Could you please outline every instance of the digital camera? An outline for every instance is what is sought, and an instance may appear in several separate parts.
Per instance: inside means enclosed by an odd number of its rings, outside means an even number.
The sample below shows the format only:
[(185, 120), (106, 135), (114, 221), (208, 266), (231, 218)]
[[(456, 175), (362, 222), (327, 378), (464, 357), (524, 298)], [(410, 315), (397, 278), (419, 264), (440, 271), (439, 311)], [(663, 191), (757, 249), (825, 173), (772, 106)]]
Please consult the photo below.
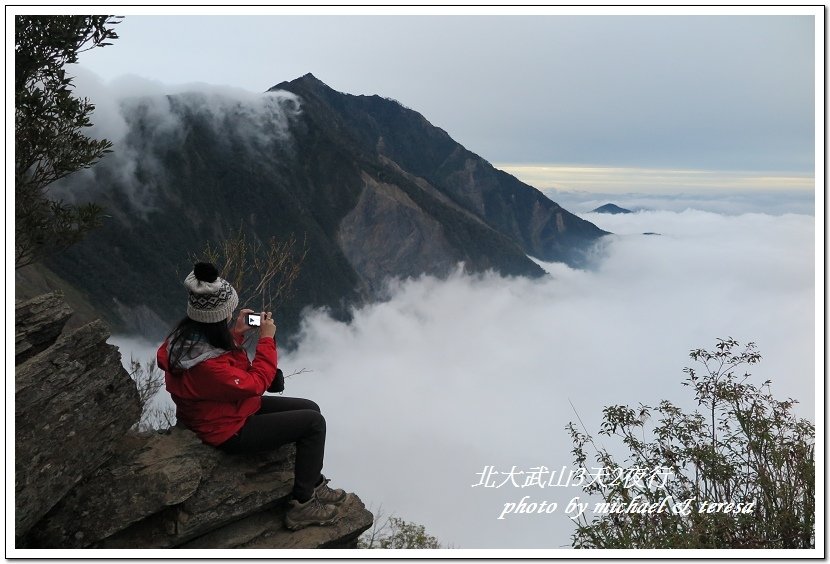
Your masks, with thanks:
[(252, 326), (257, 326), (257, 327), (261, 325), (261, 314), (248, 314), (247, 317), (247, 325)]

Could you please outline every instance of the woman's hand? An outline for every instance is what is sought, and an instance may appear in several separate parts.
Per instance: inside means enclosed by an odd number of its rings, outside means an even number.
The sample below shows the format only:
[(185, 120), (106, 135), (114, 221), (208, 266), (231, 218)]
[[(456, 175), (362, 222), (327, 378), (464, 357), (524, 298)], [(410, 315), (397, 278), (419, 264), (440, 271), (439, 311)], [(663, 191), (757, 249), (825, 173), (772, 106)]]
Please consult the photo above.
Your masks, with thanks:
[(276, 331), (276, 326), (273, 320), (271, 312), (263, 312), (261, 317), (260, 334), (260, 338), (267, 337), (275, 337)]
[(244, 309), (240, 310), (231, 332), (235, 335), (242, 335), (247, 332), (254, 328), (248, 325), (246, 320), (248, 314), (255, 313), (253, 309)]

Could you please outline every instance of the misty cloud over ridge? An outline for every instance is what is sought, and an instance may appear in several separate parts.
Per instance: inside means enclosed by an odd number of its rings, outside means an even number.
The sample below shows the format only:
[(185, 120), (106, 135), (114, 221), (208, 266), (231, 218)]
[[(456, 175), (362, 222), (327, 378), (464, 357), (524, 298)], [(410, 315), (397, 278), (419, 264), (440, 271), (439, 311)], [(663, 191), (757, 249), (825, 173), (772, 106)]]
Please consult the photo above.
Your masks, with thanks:
[[(755, 341), (764, 359), (751, 370), (756, 383), (771, 378), (774, 395), (798, 399), (797, 414), (815, 420), (815, 218), (807, 215), (744, 214), (732, 216), (691, 210), (614, 215), (587, 214), (599, 227), (617, 233), (605, 239), (593, 270), (573, 270), (562, 264), (543, 264), (551, 276), (541, 280), (455, 273), (444, 281), (431, 277), (390, 282), (388, 300), (355, 310), (352, 323), (337, 322), (322, 311), (307, 312), (298, 349), (281, 355), (280, 364), (286, 374), (304, 368), (310, 371), (287, 379), (286, 395), (314, 398), (328, 417), (328, 437), (325, 472), (340, 486), (357, 492), (366, 503), (423, 525), (443, 542), (462, 548), (553, 548), (568, 546), (572, 525), (562, 511), (548, 515), (517, 515), (497, 520), (503, 505), (530, 494), (532, 500), (564, 503), (581, 493), (577, 488), (472, 488), (484, 466), (495, 465), (500, 471), (544, 465), (550, 468), (571, 467), (570, 442), (564, 425), (576, 419), (571, 402), (590, 431), (597, 432), (603, 407), (614, 404), (655, 404), (663, 398), (693, 410), (689, 389), (681, 385), (691, 348), (713, 348), (716, 338), (731, 336), (743, 343)], [(643, 236), (645, 231), (660, 231), (661, 236)]]
[(112, 151), (93, 167), (79, 171), (54, 186), (55, 193), (68, 200), (83, 199), (113, 185), (122, 190), (135, 211), (144, 212), (154, 207), (154, 193), (176, 179), (168, 178), (161, 160), (163, 151), (181, 144), (186, 134), (182, 116), (195, 116), (219, 134), (218, 139), (231, 147), (242, 147), (265, 154), (277, 147), (284, 149), (290, 142), (290, 122), (301, 111), (299, 99), (293, 94), (283, 91), (255, 93), (236, 88), (198, 83), (175, 85), (166, 85), (135, 76), (124, 76), (105, 84), (100, 78), (79, 65), (71, 70), (75, 75), (75, 96), (88, 98), (95, 106), (88, 135), (94, 138), (106, 138), (113, 143)]

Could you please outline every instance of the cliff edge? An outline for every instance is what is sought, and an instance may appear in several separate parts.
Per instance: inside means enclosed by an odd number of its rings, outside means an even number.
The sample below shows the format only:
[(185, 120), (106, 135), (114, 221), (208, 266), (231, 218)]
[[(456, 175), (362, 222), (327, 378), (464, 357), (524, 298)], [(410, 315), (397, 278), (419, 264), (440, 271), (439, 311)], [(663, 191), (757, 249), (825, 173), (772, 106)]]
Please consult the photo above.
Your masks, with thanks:
[(121, 364), (119, 349), (106, 343), (110, 331), (101, 321), (94, 321), (75, 330), (61, 333), (71, 313), (58, 292), (15, 303), (15, 544), (17, 549), (70, 548), (354, 548), (358, 536), (371, 526), (373, 517), (356, 495), (350, 493), (336, 525), (289, 532), (283, 525), (284, 506), (293, 485), (294, 444), (259, 455), (229, 455), (201, 443), (192, 432), (178, 427), (142, 434), (131, 430), (141, 413), (136, 386)]

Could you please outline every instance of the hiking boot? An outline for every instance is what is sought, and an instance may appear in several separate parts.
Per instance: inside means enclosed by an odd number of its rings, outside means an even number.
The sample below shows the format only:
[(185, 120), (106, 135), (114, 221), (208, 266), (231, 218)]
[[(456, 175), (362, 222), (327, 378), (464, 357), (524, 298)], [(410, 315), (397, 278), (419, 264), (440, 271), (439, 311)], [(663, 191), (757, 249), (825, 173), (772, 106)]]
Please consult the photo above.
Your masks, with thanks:
[(327, 485), (330, 480), (322, 476), (322, 482), (314, 489), (314, 494), (320, 502), (324, 504), (337, 505), (341, 504), (347, 496), (346, 492), (341, 489), (332, 489)]
[(297, 500), (289, 500), (290, 508), (285, 516), (285, 524), (288, 529), (295, 531), (311, 525), (328, 525), (334, 523), (337, 517), (338, 509), (334, 506), (321, 503), (314, 495), (307, 502), (301, 503)]

